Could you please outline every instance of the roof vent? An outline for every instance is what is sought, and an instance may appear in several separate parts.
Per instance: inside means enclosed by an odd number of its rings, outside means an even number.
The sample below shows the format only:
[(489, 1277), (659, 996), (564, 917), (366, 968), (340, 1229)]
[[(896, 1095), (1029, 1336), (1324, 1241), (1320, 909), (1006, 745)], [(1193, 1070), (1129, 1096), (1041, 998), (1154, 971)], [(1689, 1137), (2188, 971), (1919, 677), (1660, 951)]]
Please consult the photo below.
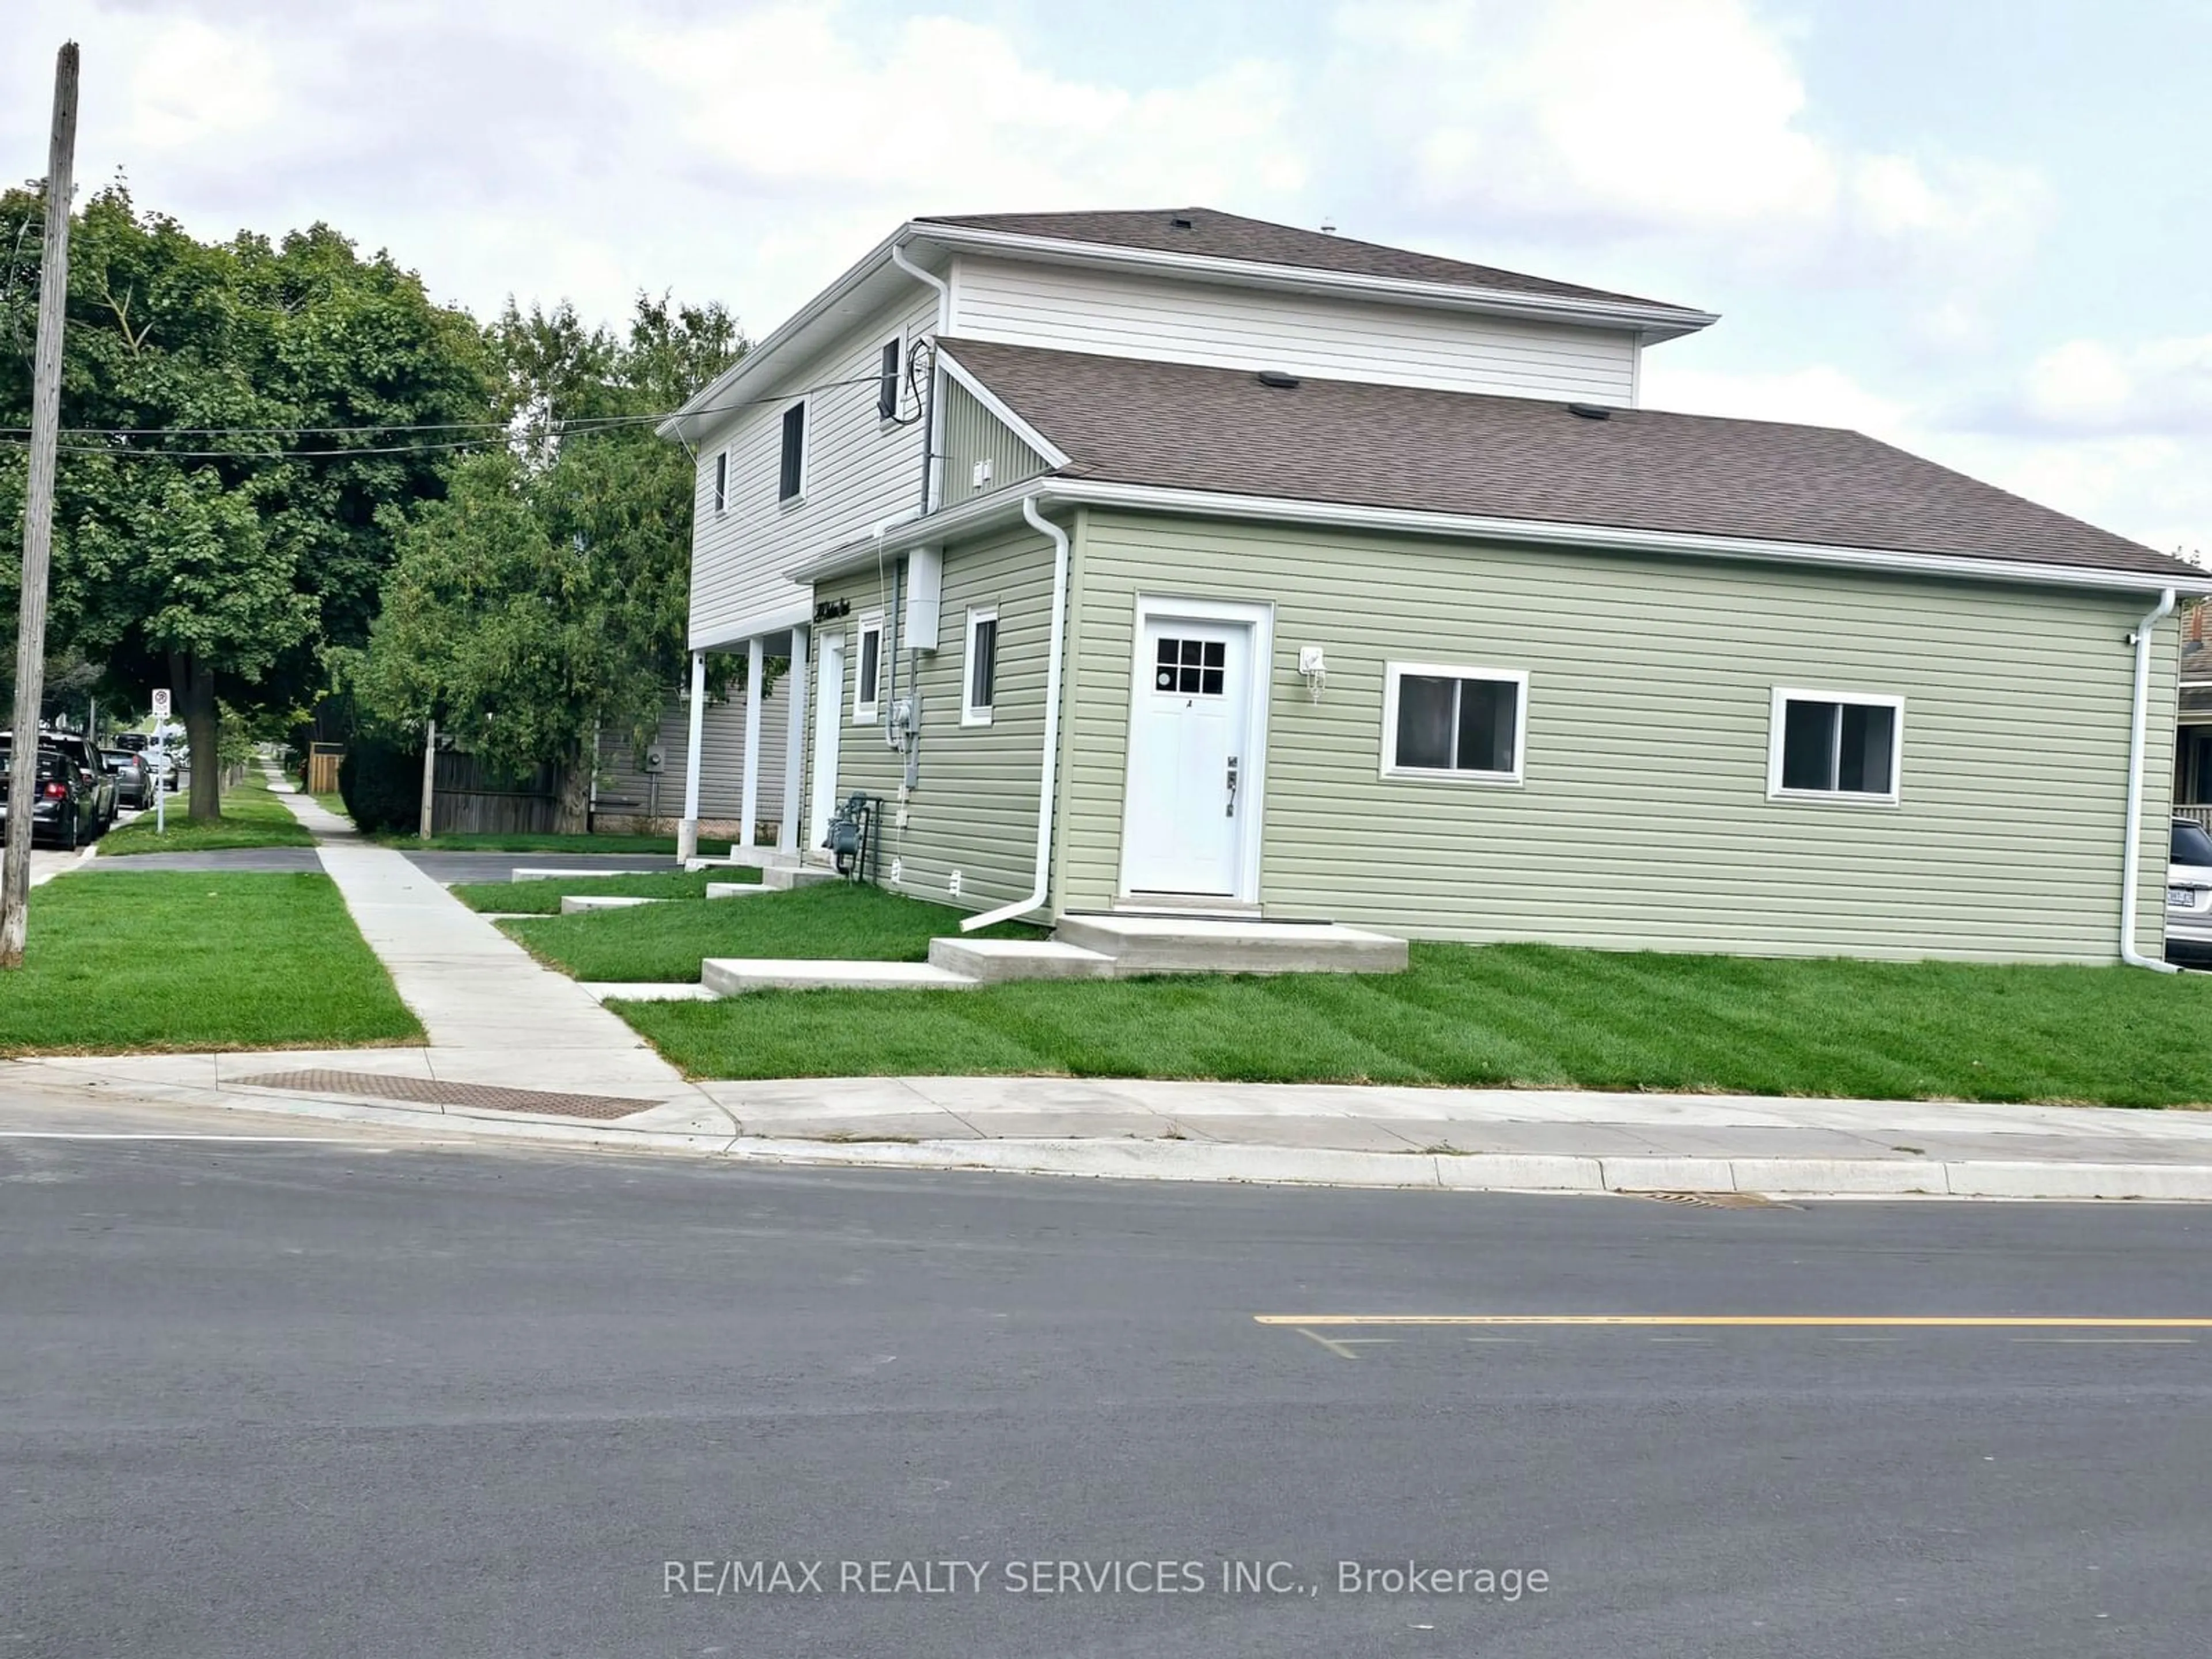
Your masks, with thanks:
[(1261, 385), (1277, 389), (1297, 389), (1302, 383), (1297, 376), (1279, 370), (1263, 370), (1257, 373), (1256, 379)]
[(1587, 420), (1603, 421), (1609, 419), (1612, 412), (1608, 407), (1584, 403), (1571, 403), (1565, 406), (1571, 414)]
[(1172, 228), (1180, 230), (1188, 230), (1194, 228), (1194, 222), (1190, 216), (1177, 216), (1171, 218), (1170, 222)]

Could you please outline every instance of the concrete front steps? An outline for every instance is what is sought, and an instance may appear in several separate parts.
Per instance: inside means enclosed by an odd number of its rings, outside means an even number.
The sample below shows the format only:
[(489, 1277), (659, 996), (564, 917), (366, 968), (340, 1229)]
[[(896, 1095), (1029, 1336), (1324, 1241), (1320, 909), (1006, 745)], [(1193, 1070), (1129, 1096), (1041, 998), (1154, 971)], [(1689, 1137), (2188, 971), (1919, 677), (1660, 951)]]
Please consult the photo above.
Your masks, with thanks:
[(977, 988), (978, 979), (927, 963), (826, 959), (708, 958), (702, 962), (701, 985), (718, 998), (766, 989), (967, 990)]
[(562, 899), (560, 914), (566, 915), (631, 908), (668, 902), (661, 897), (604, 895), (564, 895)]

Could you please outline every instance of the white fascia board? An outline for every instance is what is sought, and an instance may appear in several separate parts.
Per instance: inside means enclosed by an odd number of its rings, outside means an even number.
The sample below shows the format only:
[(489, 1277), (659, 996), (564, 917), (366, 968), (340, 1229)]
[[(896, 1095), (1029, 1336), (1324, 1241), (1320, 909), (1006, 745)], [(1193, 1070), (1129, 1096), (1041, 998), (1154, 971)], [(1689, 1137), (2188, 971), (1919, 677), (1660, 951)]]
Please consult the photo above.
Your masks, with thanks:
[(1976, 580), (2138, 593), (2212, 594), (2212, 575), (2189, 577), (2028, 562), (1652, 531), (1596, 525), (1507, 519), (1169, 489), (1047, 477), (949, 514), (915, 521), (884, 537), (881, 550), (892, 554), (908, 545), (982, 528), (1002, 514), (1018, 513), (1021, 498), (1034, 495), (1042, 507), (1086, 505), (1207, 517), (1223, 517), (1603, 551), (1717, 558)]
[(1719, 314), (1674, 306), (1541, 295), (1150, 250), (917, 222), (907, 228), (915, 236), (953, 250), (1081, 265), (1130, 267), (1219, 283), (1389, 301), (1526, 319), (1638, 330), (1648, 343), (1673, 338), (1704, 329), (1719, 319)]
[(939, 351), (939, 359), (951, 377), (996, 418), (1001, 422), (1054, 470), (1069, 465), (1069, 457), (957, 362), (950, 348)]
[(677, 438), (702, 417), (733, 411), (744, 400), (736, 395), (773, 369), (784, 350), (881, 269), (890, 264), (891, 249), (913, 239), (914, 227), (903, 224), (696, 394), (655, 428), (658, 436)]
[(755, 621), (740, 630), (703, 633), (692, 631), (686, 648), (694, 651), (721, 650), (743, 643), (753, 638), (772, 636), (796, 626), (810, 624), (812, 619), (812, 600), (809, 595), (762, 620)]

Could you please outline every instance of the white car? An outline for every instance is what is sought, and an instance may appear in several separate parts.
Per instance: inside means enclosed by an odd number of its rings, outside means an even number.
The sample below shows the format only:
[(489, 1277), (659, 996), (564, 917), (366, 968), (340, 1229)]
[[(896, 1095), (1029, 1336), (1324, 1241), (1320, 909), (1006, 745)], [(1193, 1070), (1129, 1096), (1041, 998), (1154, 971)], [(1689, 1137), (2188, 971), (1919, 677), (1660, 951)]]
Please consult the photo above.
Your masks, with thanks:
[(2174, 817), (2172, 823), (2166, 929), (2166, 954), (2171, 959), (2212, 965), (2212, 834), (2189, 818)]

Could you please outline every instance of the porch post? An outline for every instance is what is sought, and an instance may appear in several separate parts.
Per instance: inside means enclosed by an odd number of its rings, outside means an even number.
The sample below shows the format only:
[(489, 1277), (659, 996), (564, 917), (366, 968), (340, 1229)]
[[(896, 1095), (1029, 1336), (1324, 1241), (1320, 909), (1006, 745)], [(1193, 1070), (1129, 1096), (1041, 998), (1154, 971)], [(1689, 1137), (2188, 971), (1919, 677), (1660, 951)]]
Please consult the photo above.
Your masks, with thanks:
[(787, 738), (783, 787), (784, 800), (779, 824), (778, 851), (796, 857), (801, 852), (800, 828), (804, 814), (801, 796), (809, 689), (810, 629), (805, 623), (793, 626), (787, 680)]
[(762, 683), (764, 673), (764, 640), (757, 634), (748, 641), (744, 742), (745, 760), (743, 781), (740, 835), (736, 845), (750, 850), (756, 843), (755, 828), (757, 816), (762, 706)]
[(688, 745), (684, 813), (678, 836), (678, 861), (689, 860), (697, 855), (703, 713), (706, 699), (705, 652), (691, 652), (688, 732)]

